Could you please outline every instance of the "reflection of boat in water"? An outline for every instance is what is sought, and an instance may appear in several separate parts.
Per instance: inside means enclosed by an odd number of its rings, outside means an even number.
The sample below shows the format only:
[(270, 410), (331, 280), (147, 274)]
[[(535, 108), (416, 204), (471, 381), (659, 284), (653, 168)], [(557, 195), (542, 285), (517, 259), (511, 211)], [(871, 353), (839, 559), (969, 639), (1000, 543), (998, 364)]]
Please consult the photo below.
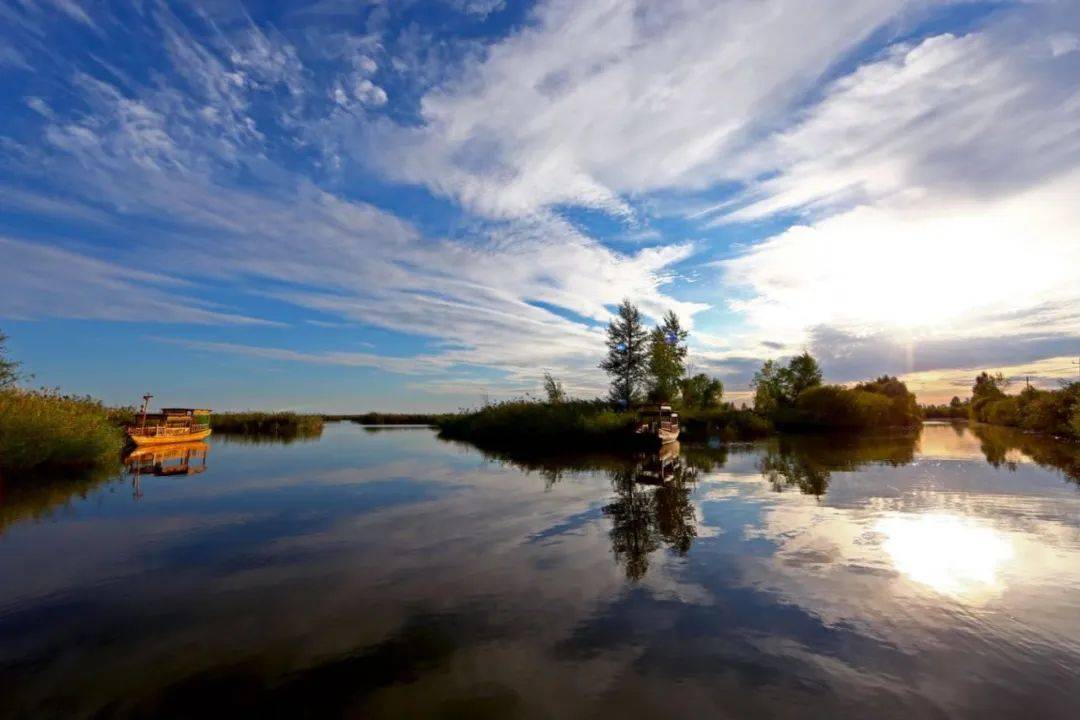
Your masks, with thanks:
[(641, 420), (636, 432), (640, 435), (655, 437), (660, 444), (675, 442), (679, 435), (679, 425), (678, 414), (674, 412), (671, 406), (666, 404), (662, 404), (643, 409), (639, 413)]
[(648, 456), (642, 464), (640, 469), (635, 478), (637, 483), (649, 485), (661, 485), (673, 479), (681, 474), (682, 464), (680, 453), (680, 445), (677, 440), (663, 444), (658, 452)]
[(129, 473), (138, 476), (145, 473), (157, 476), (167, 476), (197, 474), (205, 471), (209, 445), (205, 441), (189, 442), (157, 445), (137, 448), (124, 460)]
[(171, 444), (206, 439), (210, 434), (210, 409), (182, 408), (163, 408), (160, 413), (147, 414), (148, 401), (154, 396), (144, 395), (138, 424), (129, 426), (127, 432), (132, 441), (138, 446)]

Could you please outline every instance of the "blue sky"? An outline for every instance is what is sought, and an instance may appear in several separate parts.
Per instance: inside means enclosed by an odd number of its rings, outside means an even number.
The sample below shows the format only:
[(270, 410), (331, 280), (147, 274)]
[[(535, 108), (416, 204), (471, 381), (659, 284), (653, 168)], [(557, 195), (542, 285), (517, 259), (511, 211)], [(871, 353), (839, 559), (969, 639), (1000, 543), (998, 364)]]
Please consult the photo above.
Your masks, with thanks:
[(618, 300), (631, 297), (653, 319), (671, 308), (692, 328), (693, 369), (719, 375), (738, 400), (760, 360), (809, 349), (822, 359), (827, 378), (844, 383), (885, 372), (903, 375), (925, 400), (962, 394), (975, 369), (992, 368), (1048, 385), (1072, 372), (1080, 341), (1080, 8), (1072, 2), (798, 1), (675, 2), (442, 0), (411, 2), (123, 3), (9, 1), (0, 7), (0, 329), (37, 383), (129, 404), (149, 389), (167, 404), (339, 411), (454, 408), (537, 390), (545, 368), (582, 396), (604, 393), (602, 330)]

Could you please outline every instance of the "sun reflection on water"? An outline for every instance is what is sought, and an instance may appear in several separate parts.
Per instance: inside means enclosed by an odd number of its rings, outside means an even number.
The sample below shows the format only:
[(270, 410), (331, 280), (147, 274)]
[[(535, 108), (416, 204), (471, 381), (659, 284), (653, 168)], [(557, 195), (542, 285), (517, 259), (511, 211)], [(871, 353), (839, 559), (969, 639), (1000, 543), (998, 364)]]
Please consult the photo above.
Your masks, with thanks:
[(1004, 590), (1002, 569), (1014, 555), (1012, 540), (1005, 534), (974, 519), (948, 513), (931, 513), (920, 515), (894, 515), (880, 519), (873, 528), (885, 537), (882, 546), (898, 570), (910, 579), (948, 596), (969, 601), (985, 600), (998, 595)]

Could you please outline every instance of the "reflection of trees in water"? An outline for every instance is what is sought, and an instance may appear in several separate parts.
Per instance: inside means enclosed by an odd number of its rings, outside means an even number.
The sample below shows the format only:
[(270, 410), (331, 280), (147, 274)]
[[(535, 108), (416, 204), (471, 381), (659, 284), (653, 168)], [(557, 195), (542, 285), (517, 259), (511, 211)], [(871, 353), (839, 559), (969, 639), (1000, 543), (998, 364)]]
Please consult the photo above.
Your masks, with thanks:
[(8, 526), (24, 521), (48, 518), (76, 498), (84, 499), (95, 489), (119, 478), (119, 466), (77, 471), (40, 476), (21, 477), (16, 480), (0, 476), (0, 536)]
[(610, 534), (612, 549), (618, 562), (624, 566), (628, 578), (637, 581), (647, 574), (650, 554), (665, 546), (684, 556), (689, 551), (697, 534), (695, 509), (689, 499), (699, 470), (683, 462), (676, 451), (666, 457), (661, 454), (637, 457), (635, 461), (609, 471), (616, 498), (602, 510), (612, 523)]
[(1080, 444), (1060, 440), (1044, 435), (1028, 433), (1011, 428), (978, 424), (972, 424), (970, 430), (980, 442), (980, 449), (989, 464), (995, 467), (1004, 467), (1012, 471), (1016, 470), (1017, 464), (1007, 456), (1013, 451), (1018, 451), (1040, 466), (1059, 470), (1068, 478), (1075, 482), (1080, 482)]
[(525, 472), (536, 472), (543, 477), (547, 489), (559, 482), (565, 473), (604, 471), (609, 477), (615, 498), (602, 509), (612, 524), (610, 538), (617, 561), (625, 567), (627, 577), (635, 581), (645, 576), (648, 569), (650, 554), (665, 546), (680, 554), (687, 554), (697, 536), (696, 511), (691, 502), (691, 494), (699, 473), (713, 471), (723, 467), (728, 455), (728, 447), (682, 447), (677, 443), (672, 443), (651, 454), (565, 453), (482, 448), (485, 456), (495, 461), (509, 464)]
[(758, 463), (758, 469), (775, 491), (780, 492), (788, 488), (797, 488), (804, 494), (819, 496), (826, 492), (832, 471), (852, 471), (871, 464), (904, 465), (913, 461), (918, 432), (894, 435), (827, 436), (819, 435), (795, 435), (772, 438), (765, 444), (765, 451)]

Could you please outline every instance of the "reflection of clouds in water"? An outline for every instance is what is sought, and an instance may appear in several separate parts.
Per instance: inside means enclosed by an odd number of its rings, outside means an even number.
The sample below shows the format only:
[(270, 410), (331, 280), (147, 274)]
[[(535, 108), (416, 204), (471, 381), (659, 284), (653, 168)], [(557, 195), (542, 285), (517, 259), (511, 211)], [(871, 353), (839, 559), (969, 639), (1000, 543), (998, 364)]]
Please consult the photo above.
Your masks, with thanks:
[(1014, 557), (1013, 545), (1008, 535), (978, 520), (944, 513), (931, 513), (922, 515), (893, 515), (881, 518), (874, 523), (874, 530), (884, 535), (882, 547), (898, 570), (913, 581), (967, 602), (975, 602), (999, 595), (1004, 589), (1001, 573), (1002, 566)]

